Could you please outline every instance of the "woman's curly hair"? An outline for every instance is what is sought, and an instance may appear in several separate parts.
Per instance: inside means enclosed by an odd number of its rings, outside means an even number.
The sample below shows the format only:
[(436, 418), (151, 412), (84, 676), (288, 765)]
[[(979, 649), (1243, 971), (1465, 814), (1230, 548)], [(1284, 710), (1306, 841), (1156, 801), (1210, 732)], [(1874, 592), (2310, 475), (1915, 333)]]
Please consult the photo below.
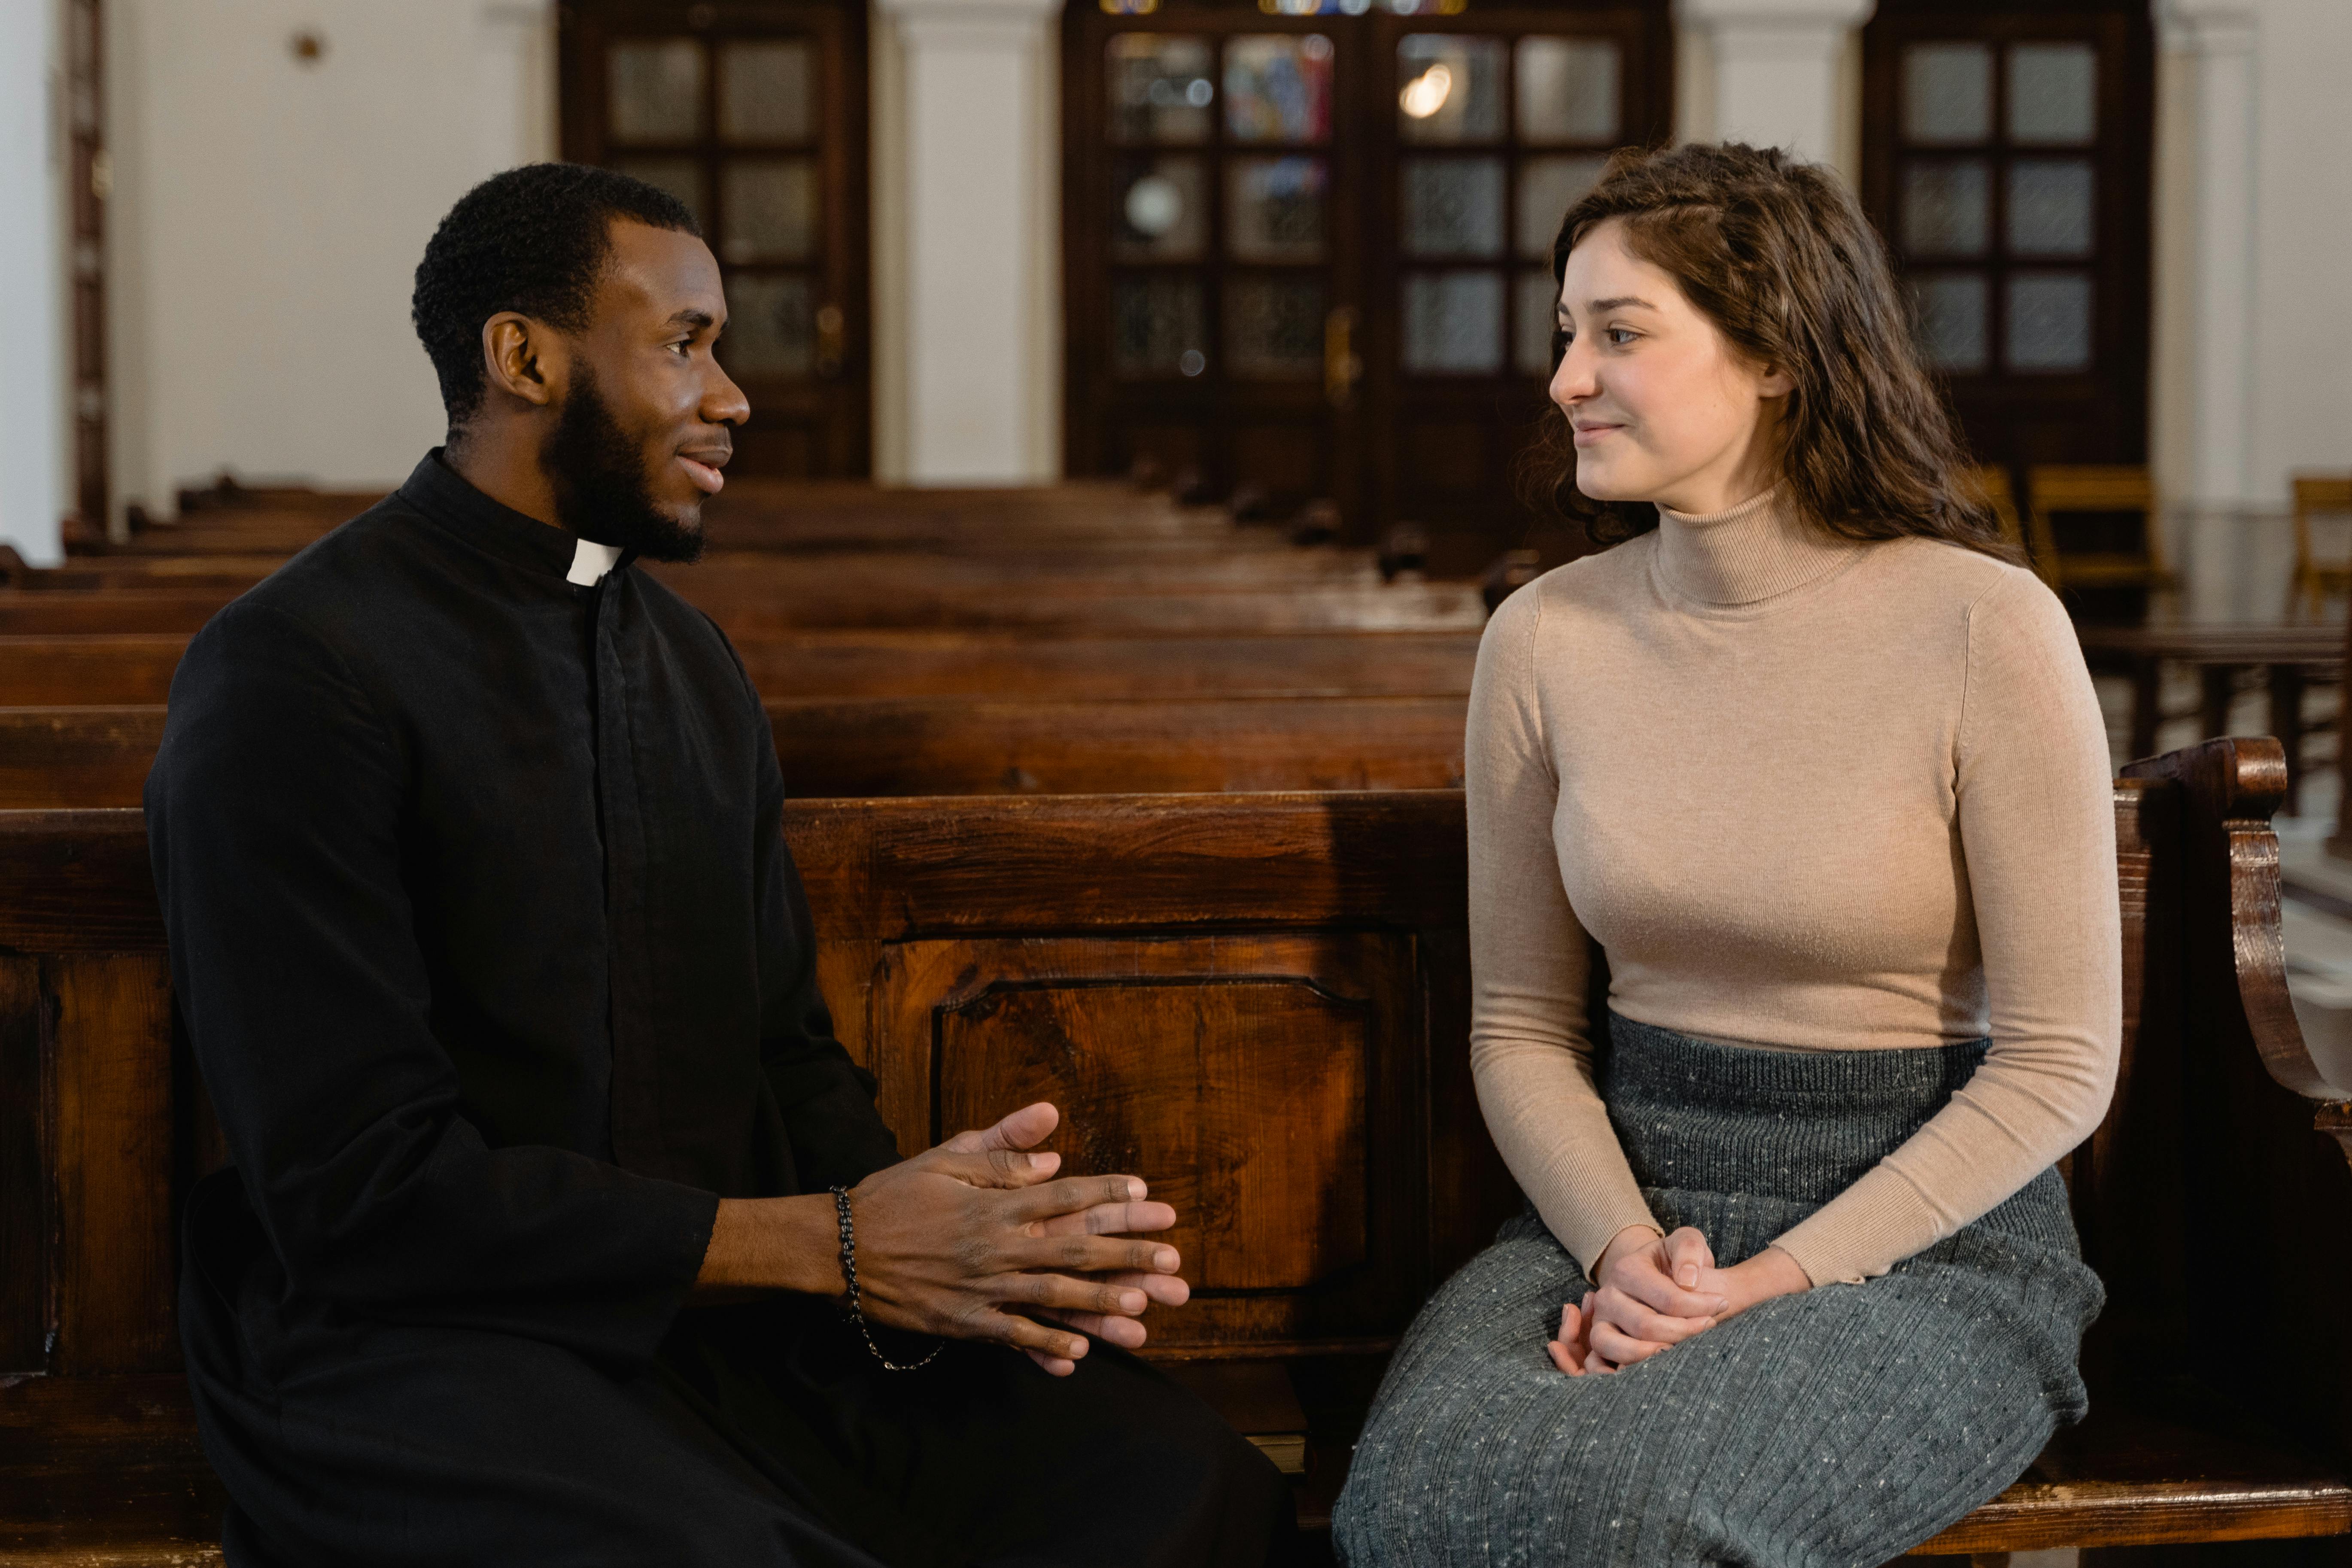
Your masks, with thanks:
[[(1671, 275), (1689, 300), (1750, 361), (1777, 367), (1793, 381), (1784, 416), (1783, 480), (1799, 512), (1829, 533), (1855, 540), (1933, 536), (2013, 563), (2022, 560), (1976, 485), (1950, 410), (1920, 363), (1883, 244), (1852, 195), (1830, 173), (1775, 150), (1733, 143), (1618, 152), (1591, 190), (1568, 211), (1552, 247), (1552, 278), (1559, 284), (1570, 251), (1603, 221), (1622, 219), (1630, 250)], [(1576, 489), (1574, 451), (1564, 415), (1554, 405), (1545, 419), (1545, 438), (1530, 454), (1538, 494), (1582, 523), (1596, 544), (1614, 544), (1658, 525), (1650, 504), (1597, 502)]]

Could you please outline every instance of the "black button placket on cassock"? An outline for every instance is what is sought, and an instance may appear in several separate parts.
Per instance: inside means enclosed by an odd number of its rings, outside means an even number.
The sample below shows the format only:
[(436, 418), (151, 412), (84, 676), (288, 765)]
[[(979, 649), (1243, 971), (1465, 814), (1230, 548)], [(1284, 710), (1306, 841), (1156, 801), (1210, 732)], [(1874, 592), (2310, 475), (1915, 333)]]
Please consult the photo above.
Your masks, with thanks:
[(632, 552), (624, 553), (588, 592), (591, 691), (594, 709), (595, 775), (604, 862), (611, 1038), (611, 1138), (614, 1162), (625, 1169), (650, 1176), (685, 1180), (661, 1131), (665, 1125), (656, 966), (657, 945), (644, 796), (631, 725), (631, 688), (621, 646), (635, 601)]

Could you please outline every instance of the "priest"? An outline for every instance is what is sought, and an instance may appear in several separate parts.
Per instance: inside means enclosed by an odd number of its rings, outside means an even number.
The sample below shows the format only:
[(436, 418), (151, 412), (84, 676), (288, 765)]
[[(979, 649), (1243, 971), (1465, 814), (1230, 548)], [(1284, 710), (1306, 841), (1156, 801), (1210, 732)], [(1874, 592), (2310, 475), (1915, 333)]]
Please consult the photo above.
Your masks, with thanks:
[(448, 213), (418, 267), (413, 313), (448, 413), (449, 436), (387, 500), (332, 532), (223, 612), (190, 644), (144, 799), (181, 1017), (234, 1158), (188, 1201), (180, 1317), (203, 1442), (230, 1496), (224, 1547), (229, 1568), (342, 1565), (1251, 1564), (1286, 1550), (1289, 1501), (1272, 1467), (1202, 1405), (1132, 1357), (1148, 1306), (1185, 1299), (1168, 1209), (1134, 1175), (1064, 1173), (1042, 1144), (1057, 1113), (1039, 1105), (903, 1160), (818, 994), (811, 921), (780, 829), (784, 790), (761, 700), (720, 631), (634, 563), (692, 558), (748, 405), (713, 354), (729, 316), (718, 268), (689, 213), (669, 195), (606, 170), (538, 164), (491, 178)]

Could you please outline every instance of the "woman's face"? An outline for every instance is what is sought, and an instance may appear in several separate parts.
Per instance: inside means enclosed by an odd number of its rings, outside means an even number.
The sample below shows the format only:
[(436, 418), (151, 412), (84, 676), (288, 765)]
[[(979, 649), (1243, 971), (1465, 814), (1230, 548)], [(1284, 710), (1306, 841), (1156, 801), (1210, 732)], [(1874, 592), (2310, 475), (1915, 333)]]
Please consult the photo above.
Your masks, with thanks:
[(1778, 478), (1780, 418), (1791, 384), (1785, 374), (1746, 360), (1684, 295), (1669, 273), (1627, 248), (1622, 220), (1609, 219), (1591, 229), (1567, 258), (1558, 310), (1568, 348), (1548, 391), (1574, 430), (1577, 489), (1597, 500), (1654, 501), (1688, 514), (1717, 511), (1763, 491)]

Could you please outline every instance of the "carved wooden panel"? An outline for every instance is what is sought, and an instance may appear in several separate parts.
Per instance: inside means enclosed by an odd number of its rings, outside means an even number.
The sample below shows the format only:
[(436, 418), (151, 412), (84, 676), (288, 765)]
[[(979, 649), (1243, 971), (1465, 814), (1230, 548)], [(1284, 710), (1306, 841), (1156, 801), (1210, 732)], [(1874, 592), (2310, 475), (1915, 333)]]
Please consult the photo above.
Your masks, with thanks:
[(1194, 1302), (1153, 1321), (1155, 1346), (1214, 1343), (1233, 1349), (1396, 1332), (1407, 1320), (1427, 1276), (1425, 1042), (1414, 940), (1397, 934), (1349, 932), (1165, 937), (916, 941), (886, 946), (873, 991), (869, 1050), (902, 1148), (921, 1147), (1044, 1098), (1064, 1111), (1055, 1142), (1071, 1174), (1116, 1171), (1142, 1176), (1181, 1215), (1171, 1239), (1184, 1254)]
[(173, 1151), (171, 1019), (167, 960), (160, 951), (138, 953), (61, 956), (47, 968), (56, 1007), (49, 1063), (54, 1096), (54, 1146), (59, 1237), (57, 1368), (62, 1373), (174, 1369), (180, 1361), (173, 1314), (174, 1256), (170, 1221)]
[(46, 1099), (41, 1071), (42, 1004), (37, 959), (0, 956), (0, 1377), (45, 1370), (47, 1359), (48, 1253), (44, 1107)]

